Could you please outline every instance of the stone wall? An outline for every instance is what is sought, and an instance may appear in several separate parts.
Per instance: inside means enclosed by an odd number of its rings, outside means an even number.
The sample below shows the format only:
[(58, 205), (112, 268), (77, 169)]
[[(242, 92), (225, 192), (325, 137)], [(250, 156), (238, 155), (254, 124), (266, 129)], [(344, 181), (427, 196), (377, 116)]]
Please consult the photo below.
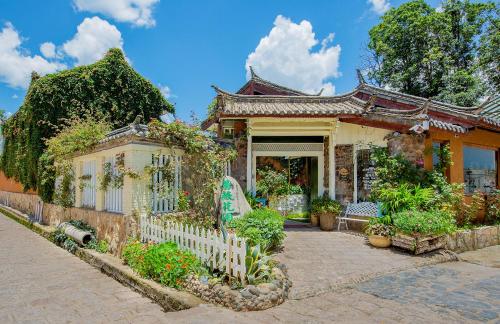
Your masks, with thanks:
[(96, 230), (98, 240), (106, 240), (109, 244), (110, 249), (113, 254), (120, 254), (123, 246), (129, 237), (138, 237), (139, 233), (139, 222), (138, 218), (132, 215), (126, 215), (82, 208), (64, 208), (60, 206), (46, 203), (43, 209), (43, 223), (47, 225), (54, 226), (66, 221), (73, 220), (83, 220)]
[(353, 157), (353, 145), (338, 145), (335, 147), (336, 179), (336, 194), (337, 200), (344, 204), (353, 200), (354, 183), (353, 177), (354, 173), (353, 166), (354, 168)]
[(425, 136), (421, 134), (401, 134), (396, 132), (388, 136), (387, 142), (389, 151), (391, 155), (396, 155), (401, 154), (408, 160), (415, 163), (420, 166), (424, 166), (425, 137)]
[(451, 250), (458, 253), (475, 250), (491, 246), (500, 244), (500, 226), (499, 225), (495, 226), (486, 226), (473, 229), (469, 230), (462, 230), (448, 235), (445, 247), (446, 249)]
[[(99, 241), (105, 239), (109, 244), (111, 252), (115, 254), (119, 254), (128, 237), (133, 236), (138, 236), (139, 231), (138, 218), (132, 215), (126, 216), (122, 214), (112, 213), (82, 208), (64, 208), (60, 206), (52, 204), (44, 203), (43, 208), (42, 221), (44, 225), (56, 226), (63, 222), (71, 220), (83, 220), (96, 229)], [(20, 193), (16, 193), (0, 191), (0, 203), (4, 204), (21, 212), (28, 215), (34, 215), (36, 206), (40, 202), (40, 198), (36, 195)]]

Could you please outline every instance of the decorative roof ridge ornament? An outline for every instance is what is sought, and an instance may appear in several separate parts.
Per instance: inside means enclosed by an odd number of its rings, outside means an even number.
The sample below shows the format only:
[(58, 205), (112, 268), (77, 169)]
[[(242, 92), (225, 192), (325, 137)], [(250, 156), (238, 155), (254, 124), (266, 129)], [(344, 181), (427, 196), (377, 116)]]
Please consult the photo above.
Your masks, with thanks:
[(372, 95), (368, 101), (366, 102), (364, 107), (363, 108), (364, 111), (363, 111), (362, 115), (366, 115), (374, 110), (375, 104), (376, 99), (377, 101), (377, 97), (376, 95)]
[(359, 68), (357, 69), (356, 70), (357, 76), (359, 84), (359, 85), (363, 85), (367, 83), (366, 82)]
[(258, 78), (259, 78), (255, 72), (252, 66), (249, 66), (249, 68), (251, 75), (251, 79)]
[(478, 106), (477, 107), (475, 111), (474, 109), (474, 113), (479, 115), (484, 109), (486, 105), (492, 101), (493, 96), (488, 96), (485, 101)]
[(315, 95), (317, 96), (321, 96), (324, 90), (324, 88), (319, 89), (321, 90)]

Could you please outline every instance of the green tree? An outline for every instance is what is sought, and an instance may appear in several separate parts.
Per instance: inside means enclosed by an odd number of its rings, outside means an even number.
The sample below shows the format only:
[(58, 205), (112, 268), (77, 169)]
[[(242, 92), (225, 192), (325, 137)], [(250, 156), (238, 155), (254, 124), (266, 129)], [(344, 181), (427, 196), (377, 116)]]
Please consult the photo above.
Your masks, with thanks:
[[(472, 3), (467, 0), (447, 0), (442, 3), (442, 10), (436, 10), (422, 0), (414, 0), (392, 9), (381, 17), (381, 22), (369, 31), (370, 40), (368, 46), (370, 62), (367, 67), (369, 79), (376, 84), (388, 86), (402, 92), (423, 97), (434, 97), (455, 104), (467, 106), (477, 104), (479, 98), (485, 94), (485, 83), (481, 76), (485, 72), (482, 67), (498, 66), (498, 62), (495, 58), (494, 52), (499, 50), (493, 46), (498, 39), (498, 29), (495, 30), (495, 20), (498, 24), (498, 6), (491, 2), (485, 3)], [(479, 53), (482, 47), (484, 52), (482, 66)], [(484, 45), (488, 40), (492, 44), (488, 47)], [(493, 71), (490, 75), (499, 78)]]
[[(159, 89), (154, 86), (140, 75), (127, 63), (123, 54), (119, 49), (111, 49), (102, 60), (87, 66), (82, 66), (42, 77), (34, 73), (24, 101), (17, 113), (7, 120), (2, 130), (5, 140), (5, 146), (0, 165), (5, 174), (21, 182), (25, 189), (53, 190), (53, 183), (44, 183), (43, 187), (39, 189), (39, 160), (46, 147), (46, 141), (57, 133), (56, 126), (64, 123), (68, 118), (83, 117), (88, 115), (109, 116), (112, 128), (122, 127), (132, 122), (137, 115), (142, 115), (146, 121), (158, 117), (165, 112), (173, 112), (174, 108), (162, 95)], [(50, 192), (40, 193), (43, 197), (52, 197)], [(50, 163), (46, 158), (43, 162)]]

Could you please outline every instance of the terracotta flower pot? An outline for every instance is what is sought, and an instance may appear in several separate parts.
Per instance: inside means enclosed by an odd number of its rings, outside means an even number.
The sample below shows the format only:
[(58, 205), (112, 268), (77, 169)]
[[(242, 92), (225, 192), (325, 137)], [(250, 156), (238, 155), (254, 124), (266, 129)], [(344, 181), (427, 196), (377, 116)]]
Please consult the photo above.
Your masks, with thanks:
[(310, 216), (311, 221), (311, 225), (314, 226), (318, 226), (319, 224), (319, 219), (318, 215), (314, 214), (311, 214), (311, 218)]
[(368, 238), (369, 241), (372, 246), (379, 248), (386, 248), (390, 246), (391, 246), (392, 242), (391, 238), (389, 237), (378, 235), (369, 235)]
[(333, 231), (336, 218), (336, 215), (331, 213), (322, 213), (319, 220), (320, 222), (320, 229), (326, 231)]

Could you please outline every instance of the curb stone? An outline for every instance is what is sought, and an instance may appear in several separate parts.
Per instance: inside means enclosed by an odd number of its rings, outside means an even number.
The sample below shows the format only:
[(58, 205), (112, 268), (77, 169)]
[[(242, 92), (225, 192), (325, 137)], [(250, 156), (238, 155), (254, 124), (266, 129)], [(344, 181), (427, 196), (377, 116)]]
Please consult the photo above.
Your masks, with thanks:
[[(177, 311), (192, 308), (204, 303), (201, 299), (187, 292), (179, 291), (175, 289), (163, 286), (153, 281), (139, 277), (134, 271), (120, 261), (122, 260), (110, 255), (99, 253), (95, 251), (78, 247), (74, 255), (124, 285), (129, 287), (157, 303), (167, 311)], [(55, 231), (55, 227), (46, 226), (36, 223), (31, 222), (26, 216), (11, 208), (4, 206), (0, 206), (0, 213), (22, 225), (45, 238), (49, 239), (50, 235)]]

